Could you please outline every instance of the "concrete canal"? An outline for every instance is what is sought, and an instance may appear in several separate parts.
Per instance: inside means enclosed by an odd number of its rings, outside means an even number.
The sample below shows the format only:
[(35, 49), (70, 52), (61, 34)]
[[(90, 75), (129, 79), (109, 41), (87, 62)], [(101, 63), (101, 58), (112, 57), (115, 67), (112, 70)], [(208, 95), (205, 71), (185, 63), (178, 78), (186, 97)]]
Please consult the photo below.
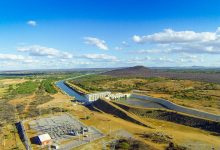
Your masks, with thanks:
[(87, 99), (82, 95), (81, 95), (77, 92), (66, 85), (65, 86), (64, 80), (63, 80), (56, 82), (56, 86), (61, 89), (61, 90), (67, 94), (72, 97), (76, 97), (74, 98), (79, 101), (84, 101)]

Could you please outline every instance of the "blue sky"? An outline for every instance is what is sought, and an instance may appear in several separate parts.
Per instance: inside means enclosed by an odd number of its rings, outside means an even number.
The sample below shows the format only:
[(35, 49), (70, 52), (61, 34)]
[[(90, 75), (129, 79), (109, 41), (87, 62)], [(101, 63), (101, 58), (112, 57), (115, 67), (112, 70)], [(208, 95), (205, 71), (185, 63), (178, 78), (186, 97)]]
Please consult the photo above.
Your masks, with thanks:
[(113, 0), (109, 1), (97, 0), (31, 0), (0, 0), (0, 70), (40, 69), (53, 68), (72, 68), (105, 67), (115, 67), (141, 65), (161, 67), (168, 66), (203, 66), (220, 67), (220, 0), (169, 0)]

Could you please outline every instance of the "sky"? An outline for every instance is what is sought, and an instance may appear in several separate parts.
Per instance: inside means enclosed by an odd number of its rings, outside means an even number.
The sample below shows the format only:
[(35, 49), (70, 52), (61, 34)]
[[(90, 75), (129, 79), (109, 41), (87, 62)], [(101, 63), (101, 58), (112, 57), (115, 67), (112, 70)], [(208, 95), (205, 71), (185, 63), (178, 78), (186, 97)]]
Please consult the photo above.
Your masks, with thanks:
[(0, 70), (48, 69), (88, 68), (121, 67), (140, 65), (148, 67), (176, 67), (195, 66), (220, 67), (220, 0), (126, 0), (61, 0), (0, 0)]

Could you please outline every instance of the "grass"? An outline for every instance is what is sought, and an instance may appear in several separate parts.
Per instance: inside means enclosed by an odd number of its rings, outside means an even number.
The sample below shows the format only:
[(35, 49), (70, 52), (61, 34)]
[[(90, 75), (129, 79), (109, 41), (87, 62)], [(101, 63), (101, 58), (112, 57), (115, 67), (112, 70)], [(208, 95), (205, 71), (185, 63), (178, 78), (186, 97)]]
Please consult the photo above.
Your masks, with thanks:
[(21, 150), (25, 149), (24, 145), (23, 144), (19, 138), (17, 131), (15, 128), (15, 126), (10, 124), (6, 124), (8, 125), (5, 125), (0, 133), (0, 149), (5, 150), (11, 150), (15, 149), (17, 150)]
[(6, 95), (7, 93), (8, 88), (4, 87), (2, 88), (0, 88), (0, 98)]
[(9, 88), (10, 91), (12, 91), (12, 94), (33, 94), (37, 89), (39, 85), (39, 83), (35, 81), (27, 81), (23, 83), (21, 83), (16, 85), (15, 89), (12, 88), (14, 87), (10, 85)]

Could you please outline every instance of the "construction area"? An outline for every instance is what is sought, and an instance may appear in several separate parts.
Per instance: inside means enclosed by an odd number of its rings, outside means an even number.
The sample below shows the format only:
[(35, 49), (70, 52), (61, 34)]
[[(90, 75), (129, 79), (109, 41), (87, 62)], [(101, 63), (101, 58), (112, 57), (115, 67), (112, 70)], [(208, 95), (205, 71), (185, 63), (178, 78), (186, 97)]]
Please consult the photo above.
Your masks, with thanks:
[[(27, 134), (30, 140), (32, 138), (31, 143), (33, 144), (46, 147), (50, 146), (53, 149), (60, 149), (67, 150), (93, 141), (101, 138), (105, 136), (103, 134), (95, 128), (93, 127), (89, 127), (80, 122), (78, 119), (68, 114), (61, 114), (63, 115), (58, 115), (42, 118), (36, 119), (38, 120), (33, 120), (28, 122), (29, 130), (36, 133), (36, 135), (31, 135), (31, 137)], [(49, 135), (49, 139), (47, 138), (48, 141), (44, 145), (45, 141), (40, 141), (42, 142), (41, 143), (37, 143), (32, 139), (37, 139), (37, 137), (39, 137), (46, 134)], [(43, 137), (42, 139), (38, 138), (41, 140), (43, 140)]]

